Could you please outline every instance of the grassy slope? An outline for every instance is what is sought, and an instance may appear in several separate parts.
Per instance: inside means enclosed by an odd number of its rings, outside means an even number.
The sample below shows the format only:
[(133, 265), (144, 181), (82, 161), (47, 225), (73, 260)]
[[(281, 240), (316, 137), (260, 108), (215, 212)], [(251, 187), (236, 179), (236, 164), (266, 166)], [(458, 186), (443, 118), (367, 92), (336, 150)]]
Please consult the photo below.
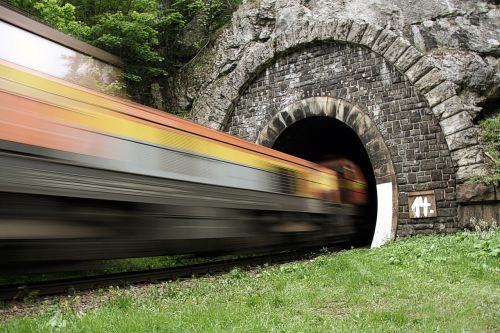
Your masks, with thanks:
[(189, 282), (164, 283), (150, 288), (113, 289), (107, 292), (107, 299), (94, 309), (78, 310), (80, 301), (78, 297), (56, 305), (45, 305), (41, 313), (35, 317), (15, 318), (3, 323), (0, 331), (9, 331), (148, 332), (176, 332), (180, 331), (201, 332), (235, 331), (240, 332), (406, 332), (500, 332), (500, 231), (486, 233), (465, 233), (449, 236), (432, 236), (399, 241), (377, 250), (356, 250), (333, 254), (326, 254), (308, 262), (293, 263), (246, 272), (237, 270), (219, 277), (196, 279)]

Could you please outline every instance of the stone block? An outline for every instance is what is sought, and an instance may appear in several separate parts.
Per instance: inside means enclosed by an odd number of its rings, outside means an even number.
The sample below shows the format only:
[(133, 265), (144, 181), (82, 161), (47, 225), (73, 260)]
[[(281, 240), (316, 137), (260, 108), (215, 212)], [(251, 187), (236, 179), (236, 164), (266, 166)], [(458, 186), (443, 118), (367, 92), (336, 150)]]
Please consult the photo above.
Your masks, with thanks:
[[(378, 155), (383, 151), (381, 150), (385, 151), (385, 144), (382, 140), (380, 135), (375, 128), (370, 128), (361, 135), (360, 138), (365, 147), (367, 151), (372, 153), (371, 155), (374, 159), (378, 159), (378, 156), (381, 158), (383, 157)], [(373, 159), (372, 162), (376, 162)]]
[(324, 41), (327, 40), (331, 39), (329, 36), (330, 31), (329, 33), (330, 28), (332, 25), (336, 25), (337, 20), (330, 20), (328, 21), (315, 22), (314, 24), (318, 32), (319, 36), (318, 40)]
[(296, 45), (304, 44), (308, 43), (312, 41), (314, 36), (311, 33), (311, 25), (307, 26), (303, 26), (295, 28), (295, 33), (294, 33), (296, 41)]
[(318, 40), (318, 41), (323, 39), (323, 26), (320, 24), (314, 21), (312, 22), (310, 22), (310, 24), (308, 28), (309, 32), (310, 35), (309, 40), (314, 41), (314, 40)]
[(272, 146), (274, 143), (274, 141), (268, 138), (265, 134), (261, 133), (255, 143), (266, 147), (272, 147)]
[(465, 166), (473, 164), (483, 163), (484, 159), (482, 149), (481, 150), (478, 144), (474, 146), (466, 147), (450, 152), (455, 166)]
[(494, 185), (487, 185), (479, 183), (477, 184), (462, 184), (457, 186), (457, 201), (464, 203), (465, 202), (472, 202), (491, 201), (496, 200), (496, 193)]
[(285, 127), (287, 127), (294, 123), (294, 118), (293, 118), (285, 111), (283, 111), (279, 113), (278, 116), (285, 125)]
[(353, 21), (348, 35), (347, 36), (346, 41), (349, 42), (356, 43), (360, 43), (361, 40), (366, 29), (368, 25), (367, 23), (362, 23), (354, 21)]
[(338, 100), (328, 98), (327, 107), (325, 112), (327, 116), (337, 119), (338, 104)]
[[(389, 166), (391, 162), (389, 154), (384, 153), (385, 149), (381, 149), (374, 154), (373, 153), (370, 159), (373, 169), (377, 169), (382, 168), (386, 169), (386, 171), (389, 171), (388, 166)], [(373, 140), (369, 142), (372, 143), (378, 140), (377, 143), (376, 147), (381, 148), (379, 147), (384, 147), (385, 144), (384, 144), (383, 140), (377, 139), (373, 139)], [(400, 175), (403, 177), (402, 178), (406, 179), (405, 175)], [(370, 144), (367, 146), (372, 147)]]
[[(280, 132), (280, 128), (283, 128), (282, 125), (278, 119), (275, 124), (270, 123), (265, 127), (263, 131), (266, 137), (272, 140), (276, 139), (278, 136)], [(278, 126), (278, 128), (274, 128), (274, 124)]]
[(487, 174), (487, 170), (486, 166), (482, 163), (478, 164), (477, 164), (465, 166), (461, 166), (457, 168), (456, 175), (456, 180), (458, 184), (462, 184), (474, 177), (479, 176), (483, 176)]
[(375, 125), (372, 121), (368, 115), (366, 115), (360, 110), (355, 107), (354, 107), (351, 112), (355, 112), (364, 115), (360, 118), (359, 118), (355, 125), (355, 132), (356, 132), (358, 136), (364, 135), (365, 132), (369, 129), (375, 126)]
[(430, 72), (427, 73), (414, 83), (415, 87), (423, 94), (424, 94), (428, 92), (433, 88), (437, 86), (446, 79), (442, 73), (441, 72), (441, 71), (436, 68), (432, 68)]
[(456, 90), (458, 86), (450, 81), (444, 81), (436, 87), (424, 95), (426, 98), (431, 108), (455, 95), (456, 95)]
[(346, 123), (349, 126), (355, 131), (358, 136), (362, 136), (367, 131), (370, 126), (369, 125), (368, 127), (366, 123), (370, 120), (366, 118), (367, 116), (365, 115), (356, 108), (355, 111), (350, 113)]
[(274, 48), (276, 52), (283, 52), (292, 47), (296, 45), (294, 32), (293, 30), (289, 30), (274, 38), (273, 43), (274, 41)]
[(430, 60), (426, 57), (422, 57), (415, 63), (406, 71), (405, 70), (405, 75), (409, 78), (410, 82), (415, 83), (415, 82), (434, 68), (434, 66)]
[(294, 119), (295, 121), (303, 119), (307, 117), (306, 113), (305, 112), (302, 108), (298, 107), (294, 107), (293, 110), (292, 110), (289, 112)]
[(392, 180), (391, 175), (392, 170), (389, 162), (384, 164), (378, 164), (375, 166), (373, 166), (373, 171), (376, 178), (376, 179), (381, 181), (384, 180), (383, 182), (387, 182)]
[(398, 35), (391, 31), (386, 29), (385, 29), (381, 31), (381, 32), (374, 43), (373, 42), (372, 49), (373, 51), (383, 55), (386, 50), (390, 47), (393, 42), (397, 39)]
[(344, 41), (346, 41), (349, 34), (352, 23), (352, 20), (349, 20), (339, 19), (336, 27), (334, 36), (332, 36), (335, 40)]
[(321, 32), (322, 30), (322, 39), (325, 40), (329, 40), (333, 39), (336, 35), (336, 28), (338, 24), (338, 20), (336, 19), (332, 19), (321, 23), (322, 27)]
[(431, 223), (418, 223), (414, 225), (413, 224), (413, 229), (416, 230), (421, 230), (432, 229), (434, 225)]
[(434, 160), (422, 160), (420, 166), (422, 171), (423, 170), (435, 170), (436, 168), (436, 164)]
[(327, 116), (334, 117), (335, 119), (336, 113), (336, 104), (334, 99), (327, 97), (315, 97), (318, 98), (325, 99), (326, 103), (325, 110), (325, 115)]
[(283, 120), (278, 116), (279, 117), (275, 117), (269, 125), (269, 127), (279, 134), (284, 130), (287, 126)]
[(416, 63), (417, 61), (423, 57), (423, 55), (412, 46), (409, 46), (406, 50), (398, 59), (394, 64), (397, 69), (403, 73)]
[(346, 119), (349, 114), (350, 108), (349, 104), (344, 103), (342, 99), (337, 99), (333, 104), (332, 102), (332, 107), (335, 113), (334, 116), (337, 119), (343, 122), (346, 122)]
[(383, 29), (382, 27), (375, 25), (370, 24), (365, 30), (363, 36), (360, 41), (360, 44), (364, 45), (370, 48), (373, 44)]
[(462, 100), (457, 95), (453, 95), (452, 97), (447, 99), (433, 107), (432, 110), (434, 114), (438, 120), (444, 119), (456, 114), (464, 110), (464, 106)]
[(384, 58), (392, 64), (396, 62), (403, 54), (407, 49), (410, 45), (410, 43), (405, 39), (401, 37), (397, 37), (394, 41), (383, 54)]
[(447, 136), (446, 139), (450, 151), (452, 151), (471, 146), (478, 144), (478, 135), (477, 131), (475, 127), (470, 128), (466, 129)]
[(301, 101), (302, 107), (304, 110), (306, 115), (317, 116), (322, 116), (326, 115), (326, 112), (328, 100), (325, 98), (318, 97), (320, 98), (315, 98), (303, 100)]
[(440, 125), (445, 136), (447, 136), (460, 131), (473, 127), (472, 120), (470, 116), (466, 111), (463, 111), (450, 117), (440, 121)]

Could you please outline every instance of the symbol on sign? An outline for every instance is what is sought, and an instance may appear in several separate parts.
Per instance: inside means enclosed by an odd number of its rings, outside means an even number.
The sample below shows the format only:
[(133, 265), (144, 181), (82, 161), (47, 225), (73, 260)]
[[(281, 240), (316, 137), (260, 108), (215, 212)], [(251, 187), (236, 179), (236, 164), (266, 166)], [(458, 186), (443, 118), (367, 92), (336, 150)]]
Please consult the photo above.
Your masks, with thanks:
[(426, 217), (430, 214), (434, 214), (434, 210), (430, 209), (431, 205), (428, 201), (427, 197), (417, 196), (419, 197), (416, 197), (411, 207), (416, 217), (419, 218), (421, 209), (422, 207), (424, 217)]

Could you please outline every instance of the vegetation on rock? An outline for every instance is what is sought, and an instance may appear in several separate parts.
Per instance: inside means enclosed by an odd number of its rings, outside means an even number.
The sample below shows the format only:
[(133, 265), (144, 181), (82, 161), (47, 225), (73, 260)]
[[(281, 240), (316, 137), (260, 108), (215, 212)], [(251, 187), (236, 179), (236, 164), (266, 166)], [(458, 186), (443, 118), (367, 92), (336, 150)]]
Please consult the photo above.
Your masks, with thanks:
[(151, 90), (153, 84), (164, 86), (168, 77), (174, 76), (177, 70), (192, 58), (210, 39), (211, 33), (227, 22), (240, 0), (111, 0), (107, 1), (89, 0), (3, 0), (9, 4), (25, 11), (57, 29), (121, 57), (125, 61), (124, 73), (127, 83), (127, 90), (130, 98), (143, 104), (150, 105), (155, 104)]
[(482, 182), (488, 184), (500, 185), (500, 115), (498, 115), (487, 118), (479, 122), (479, 128), (481, 136), (481, 140), (487, 157), (487, 163), (489, 166), (490, 171), (488, 175), (477, 177), (472, 180), (475, 182)]

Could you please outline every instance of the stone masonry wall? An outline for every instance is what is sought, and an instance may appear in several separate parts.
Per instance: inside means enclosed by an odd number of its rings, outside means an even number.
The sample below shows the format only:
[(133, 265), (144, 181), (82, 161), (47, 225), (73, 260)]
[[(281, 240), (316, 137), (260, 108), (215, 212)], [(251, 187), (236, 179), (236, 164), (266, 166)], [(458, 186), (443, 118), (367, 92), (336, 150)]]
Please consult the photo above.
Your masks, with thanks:
[(491, 106), (500, 92), (499, 64), (497, 57), (500, 44), (498, 39), (500, 11), (494, 1), (456, 0), (444, 1), (382, 0), (264, 0), (257, 2), (246, 0), (234, 14), (230, 24), (220, 31), (220, 35), (183, 70), (181, 75), (175, 80), (174, 99), (180, 108), (190, 111), (190, 119), (216, 129), (224, 128), (229, 115), (243, 90), (259, 72), (283, 53), (298, 47), (306, 47), (310, 42), (333, 41), (346, 42), (365, 46), (382, 56), (408, 78), (424, 96), (440, 124), (452, 155), (457, 183), (462, 184), (471, 177), (483, 175), (487, 172), (473, 119), (477, 116), (481, 109), (480, 105), (488, 99)]
[[(500, 53), (500, 8), (496, 1), (490, 0), (390, 0), (263, 0), (259, 1), (243, 1), (230, 22), (210, 44), (191, 61), (174, 81), (172, 109), (189, 110), (191, 119), (212, 128), (231, 131), (253, 141), (263, 123), (287, 103), (290, 108), (299, 97), (304, 101), (314, 93), (351, 94), (356, 105), (364, 103), (379, 130), (390, 142), (394, 166), (398, 168), (399, 188), (393, 188), (393, 202), (405, 203), (405, 187), (422, 188), (430, 176), (432, 187), (441, 182), (437, 202), (448, 202), (450, 212), (456, 210), (449, 198), (454, 197), (460, 206), (484, 205), (484, 200), (472, 201), (467, 199), (471, 192), (478, 198), (477, 187), (466, 183), (470, 178), (486, 174), (487, 169), (474, 120), (480, 118), (483, 107), (491, 112), (500, 97), (500, 63), (497, 58)], [(307, 74), (299, 77), (296, 71), (287, 74), (288, 95), (278, 96), (285, 86), (275, 87), (270, 98), (263, 87), (268, 81), (260, 81), (267, 71), (274, 71), (274, 65), (280, 67), (289, 54), (298, 50), (316, 49), (315, 44), (342, 43), (373, 52), (386, 60), (376, 59), (377, 65), (399, 71), (405, 86), (410, 84), (411, 97), (418, 97), (414, 104), (421, 104), (420, 121), (414, 108), (402, 104), (401, 115), (394, 113), (399, 107), (399, 102), (370, 105), (363, 92), (331, 86), (308, 94)], [(404, 220), (398, 221), (393, 210), (393, 225), (399, 225), (400, 234), (422, 228), (447, 229), (451, 216), (441, 216), (434, 222), (413, 227), (406, 227)], [(240, 97), (254, 92), (257, 81), (261, 84), (260, 96), (254, 96), (255, 101)], [(372, 89), (391, 88), (395, 85), (382, 78), (386, 74), (380, 74), (382, 87)], [(436, 137), (419, 141), (418, 137), (431, 130)], [(436, 162), (435, 168), (425, 159), (444, 158), (446, 162)], [(324, 73), (319, 71), (312, 77), (323, 80)], [(417, 135), (416, 141), (406, 142), (408, 135)], [(441, 147), (437, 157), (430, 157), (435, 151), (436, 145)], [(243, 107), (256, 113), (252, 116), (241, 111)], [(404, 219), (406, 207), (402, 207), (398, 216)], [(438, 171), (443, 167), (447, 168), (441, 180)], [(281, 113), (271, 121), (279, 125)], [(448, 175), (451, 157), (453, 175)], [(486, 192), (499, 191), (490, 185)], [(406, 122), (413, 117), (418, 125)], [(423, 152), (430, 155), (421, 160)], [(442, 154), (448, 148), (451, 155)], [(404, 181), (409, 168), (411, 174)], [(360, 75), (357, 69), (351, 75)], [(453, 180), (457, 185), (453, 193)], [(403, 143), (391, 141), (402, 139)]]
[[(396, 174), (399, 194), (398, 221), (397, 236), (438, 231), (453, 231), (456, 227), (455, 177), (451, 157), (442, 131), (437, 120), (424, 99), (410, 81), (380, 56), (365, 47), (329, 42), (296, 51), (280, 58), (263, 70), (242, 94), (228, 123), (227, 129), (229, 133), (255, 142), (260, 131), (275, 114), (291, 103), (306, 98), (316, 96), (326, 96), (344, 100), (358, 106), (367, 113), (383, 136), (389, 150)], [(406, 192), (435, 190), (438, 216), (424, 220), (410, 220)]]

